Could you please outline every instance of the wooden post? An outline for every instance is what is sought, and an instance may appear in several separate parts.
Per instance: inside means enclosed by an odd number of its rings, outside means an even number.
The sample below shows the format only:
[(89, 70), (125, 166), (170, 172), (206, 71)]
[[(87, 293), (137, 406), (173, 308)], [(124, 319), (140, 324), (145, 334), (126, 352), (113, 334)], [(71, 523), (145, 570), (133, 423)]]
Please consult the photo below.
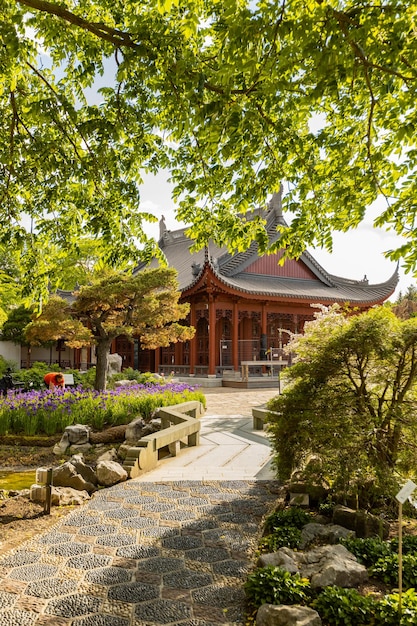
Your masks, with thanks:
[(398, 535), (398, 575), (399, 595), (398, 610), (400, 617), (402, 612), (402, 504), (403, 503), (399, 502)]
[(53, 472), (52, 468), (48, 468), (47, 473), (47, 477), (45, 487), (45, 499), (44, 510), (45, 514), (49, 515), (50, 513), (51, 506), (52, 484), (52, 472)]

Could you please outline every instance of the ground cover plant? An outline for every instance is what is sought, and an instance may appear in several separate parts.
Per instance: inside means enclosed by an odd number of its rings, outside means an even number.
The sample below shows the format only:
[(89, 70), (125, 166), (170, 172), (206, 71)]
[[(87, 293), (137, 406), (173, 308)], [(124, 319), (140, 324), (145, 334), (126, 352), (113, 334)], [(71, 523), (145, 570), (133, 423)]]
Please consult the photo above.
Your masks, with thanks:
[(184, 383), (165, 382), (161, 383), (132, 384), (128, 386), (101, 392), (79, 386), (62, 390), (36, 390), (20, 393), (9, 393), (7, 397), (0, 398), (0, 435), (13, 434), (22, 434), (30, 436), (37, 434), (51, 435), (63, 432), (66, 426), (76, 423), (89, 425), (95, 430), (101, 430), (106, 427), (129, 423), (133, 419), (141, 415), (146, 421), (150, 419), (157, 408), (190, 400), (197, 400), (205, 404), (205, 396), (194, 387)]
[[(417, 624), (417, 594), (415, 590), (417, 583), (417, 535), (403, 535), (403, 591), (400, 612), (398, 588), (398, 538), (385, 541), (379, 538), (348, 538), (340, 541), (359, 561), (367, 567), (371, 582), (376, 581), (383, 583), (378, 594), (366, 589), (362, 590), (332, 586), (317, 590), (311, 589), (309, 580), (302, 577), (298, 574), (292, 574), (279, 567), (271, 565), (256, 568), (248, 577), (245, 586), (249, 624), (254, 621), (258, 608), (263, 604), (300, 604), (311, 607), (319, 613), (324, 626), (409, 626)], [(293, 506), (273, 512), (265, 519), (264, 535), (260, 541), (259, 552), (276, 551), (285, 546), (297, 549), (298, 545), (295, 539), (300, 533), (302, 526), (314, 519), (314, 511), (305, 511)], [(294, 538), (292, 546), (284, 539), (289, 537)]]

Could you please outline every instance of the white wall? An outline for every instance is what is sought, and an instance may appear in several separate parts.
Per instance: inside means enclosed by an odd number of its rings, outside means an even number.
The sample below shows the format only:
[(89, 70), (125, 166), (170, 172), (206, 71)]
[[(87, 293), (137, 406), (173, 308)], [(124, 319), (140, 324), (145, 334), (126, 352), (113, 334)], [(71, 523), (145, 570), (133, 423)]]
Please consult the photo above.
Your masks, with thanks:
[(16, 365), (17, 369), (20, 369), (21, 357), (21, 346), (12, 342), (6, 341), (0, 341), (0, 355), (4, 357), (7, 361), (11, 361)]

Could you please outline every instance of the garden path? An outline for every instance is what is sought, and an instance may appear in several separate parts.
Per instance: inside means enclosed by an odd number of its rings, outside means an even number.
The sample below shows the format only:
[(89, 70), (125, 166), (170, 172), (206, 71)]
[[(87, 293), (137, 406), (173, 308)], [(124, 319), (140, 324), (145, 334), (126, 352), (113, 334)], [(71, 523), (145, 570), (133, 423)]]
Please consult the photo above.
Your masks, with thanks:
[[(281, 487), (270, 472), (268, 442), (263, 433), (252, 431), (251, 408), (276, 394), (275, 390), (227, 392), (209, 389), (207, 413), (202, 422), (202, 456), (194, 457), (195, 450), (183, 450), (179, 456), (164, 463), (164, 478), (146, 476), (97, 492), (88, 504), (69, 514), (46, 533), (39, 535), (0, 558), (0, 626), (215, 626), (220, 624), (232, 626), (244, 625), (244, 579), (253, 565), (263, 517), (274, 508)], [(173, 465), (178, 459), (182, 459), (183, 470)], [(227, 454), (214, 451), (223, 447), (228, 448)], [(210, 473), (203, 471), (210, 460)]]

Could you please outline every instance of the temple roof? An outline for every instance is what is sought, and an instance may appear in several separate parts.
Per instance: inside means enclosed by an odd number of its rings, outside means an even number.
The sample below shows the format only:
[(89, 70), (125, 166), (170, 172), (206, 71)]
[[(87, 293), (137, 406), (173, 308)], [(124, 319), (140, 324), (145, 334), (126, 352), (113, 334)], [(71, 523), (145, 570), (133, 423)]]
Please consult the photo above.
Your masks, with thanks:
[[(204, 274), (209, 270), (226, 289), (247, 294), (292, 300), (310, 300), (314, 302), (346, 302), (370, 305), (383, 302), (393, 293), (399, 280), (398, 269), (383, 283), (369, 284), (365, 276), (361, 281), (341, 277), (328, 273), (314, 258), (310, 253), (304, 252), (297, 260), (289, 259), (280, 266), (278, 262), (282, 255), (282, 251), (268, 255), (259, 256), (257, 242), (252, 242), (245, 251), (233, 254), (211, 242), (206, 249), (195, 252), (189, 251), (193, 243), (186, 235), (187, 228), (170, 231), (166, 229), (165, 223), (161, 220), (159, 246), (165, 255), (168, 263), (178, 271), (179, 288), (182, 292), (191, 290), (198, 285)], [(278, 224), (286, 225), (281, 208), (280, 194), (275, 194), (262, 216), (266, 219), (266, 227), (271, 244), (281, 236), (276, 228)], [(151, 266), (156, 266), (157, 261), (152, 261)]]

